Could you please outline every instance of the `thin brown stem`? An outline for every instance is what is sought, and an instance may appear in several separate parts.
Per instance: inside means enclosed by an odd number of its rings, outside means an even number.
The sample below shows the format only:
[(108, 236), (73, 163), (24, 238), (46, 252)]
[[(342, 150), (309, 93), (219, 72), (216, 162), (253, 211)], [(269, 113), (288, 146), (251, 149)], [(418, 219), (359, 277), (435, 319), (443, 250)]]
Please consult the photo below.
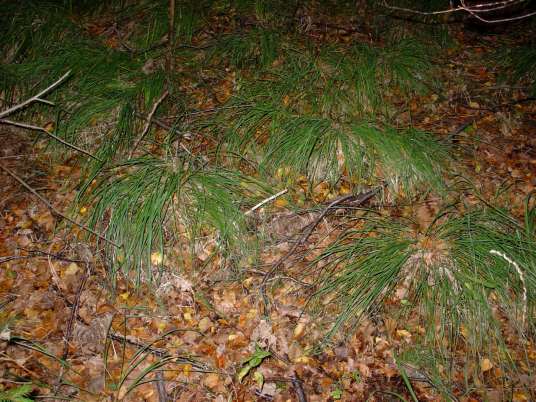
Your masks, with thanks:
[(84, 154), (100, 162), (103, 161), (93, 155), (89, 152), (70, 143), (64, 140), (52, 133), (47, 130), (43, 127), (29, 124), (21, 122), (18, 122), (6, 119), (0, 119), (0, 123), (4, 124), (11, 125), (18, 127), (42, 132), (64, 145), (74, 150)]
[(143, 131), (133, 146), (130, 153), (129, 158), (130, 160), (133, 156), (135, 151), (145, 136), (148, 132), (152, 122), (152, 119), (158, 107), (164, 100), (169, 94), (169, 90), (165, 90), (158, 100), (154, 103), (152, 108), (148, 116), (147, 116)]
[(1, 164), (0, 165), (0, 169), (4, 170), (7, 173), (18, 182), (26, 189), (30, 192), (40, 200), (56, 215), (61, 217), (71, 223), (87, 232), (112, 245), (117, 248), (121, 248), (121, 246), (114, 242), (108, 239), (102, 235), (96, 232), (90, 228), (74, 220), (63, 214), (58, 210), (44, 197), (40, 194), (27, 183), (13, 172)]
[(56, 81), (52, 84), (40, 92), (36, 95), (2, 112), (0, 112), (0, 118), (3, 118), (17, 111), (26, 107), (34, 102), (40, 102), (44, 103), (51, 104), (51, 102), (41, 99), (42, 95), (43, 96), (57, 87), (70, 75), (71, 71), (69, 71), (66, 73)]

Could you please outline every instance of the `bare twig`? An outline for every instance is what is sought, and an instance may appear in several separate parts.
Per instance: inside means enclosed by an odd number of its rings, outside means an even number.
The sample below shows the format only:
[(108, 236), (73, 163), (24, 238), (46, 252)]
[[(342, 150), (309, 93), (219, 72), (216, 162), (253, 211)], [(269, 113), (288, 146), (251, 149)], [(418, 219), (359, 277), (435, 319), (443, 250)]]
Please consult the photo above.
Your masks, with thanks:
[(501, 257), (510, 264), (513, 265), (519, 276), (523, 289), (522, 302), (523, 300), (523, 306), (522, 325), (524, 326), (527, 314), (527, 289), (523, 272), (520, 268), (518, 264), (507, 256), (507, 255), (496, 250), (489, 250), (490, 254), (496, 255)]
[(0, 303), (0, 311), (7, 305), (16, 300), (17, 296), (11, 295), (7, 295)]
[[(133, 340), (129, 337), (113, 333), (108, 333), (108, 338), (120, 342), (125, 343), (147, 352), (159, 358), (173, 358), (174, 362), (181, 364), (191, 364), (196, 370), (203, 371), (209, 370), (209, 367), (203, 363), (187, 356), (173, 356), (165, 349), (155, 347), (151, 344), (147, 344)], [(185, 332), (189, 331), (198, 333), (202, 335), (199, 331), (191, 329), (176, 329), (168, 332), (168, 334), (175, 332)]]
[(161, 370), (157, 370), (155, 374), (157, 393), (158, 391), (159, 402), (169, 402), (169, 397), (165, 388), (165, 384), (164, 377)]
[(294, 372), (290, 379), (299, 402), (307, 402), (307, 398), (303, 388), (302, 385), (302, 381), (298, 376), (296, 372)]
[[(167, 124), (161, 120), (154, 117), (151, 120), (155, 125), (164, 129), (168, 131), (178, 131), (171, 126)], [(148, 117), (143, 115), (143, 114), (136, 112), (135, 111), (134, 115), (142, 120), (146, 121), (147, 122), (148, 121)]]
[(245, 215), (249, 215), (257, 209), (269, 202), (288, 192), (288, 189), (285, 189), (265, 199), (257, 204), (246, 212), (245, 211)]
[(5, 124), (11, 125), (27, 129), (39, 131), (43, 132), (47, 135), (64, 145), (70, 148), (86, 155), (98, 161), (102, 162), (101, 160), (93, 155), (89, 152), (82, 149), (64, 140), (50, 132), (43, 127), (29, 124), (21, 122), (18, 122), (6, 119), (0, 119), (0, 123)]
[(0, 169), (4, 170), (7, 173), (18, 182), (25, 188), (40, 200), (55, 214), (59, 216), (82, 229), (115, 247), (120, 248), (121, 246), (98, 233), (93, 230), (85, 225), (81, 224), (58, 211), (48, 200), (36, 191), (28, 184), (22, 179), (9, 169), (4, 166), (0, 163)]
[(71, 312), (65, 333), (64, 340), (64, 345), (62, 357), (63, 361), (67, 359), (69, 350), (69, 343), (72, 337), (72, 335), (76, 318), (78, 316), (78, 312), (80, 304), (81, 295), (89, 277), (91, 272), (90, 263), (86, 261), (86, 271), (83, 276), (81, 280), (80, 284), (76, 292), (76, 296), (72, 307)]
[(353, 200), (353, 205), (359, 205), (365, 202), (377, 194), (380, 190), (379, 187), (357, 195), (352, 194), (338, 198), (325, 207), (321, 214), (318, 217), (309, 227), (297, 242), (296, 241), (289, 251), (277, 260), (263, 278), (263, 279), (260, 285), (260, 290), (265, 306), (265, 312), (267, 311), (268, 301), (265, 290), (266, 284), (271, 277), (280, 266), (295, 252), (298, 247), (306, 242), (314, 230), (323, 219), (338, 205), (350, 200)]
[(175, 0), (169, 0), (168, 7), (168, 53), (167, 68), (168, 74), (172, 74), (175, 68), (175, 62), (173, 53), (175, 42)]
[(40, 92), (36, 95), (0, 113), (0, 119), (5, 117), (13, 113), (18, 110), (22, 109), (34, 102), (39, 102), (43, 103), (52, 104), (51, 102), (41, 99), (42, 95), (43, 96), (57, 87), (70, 75), (71, 71), (70, 70), (52, 84)]
[(518, 5), (528, 1), (526, 0), (512, 0), (492, 1), (471, 5), (467, 5), (464, 0), (460, 0), (460, 6), (434, 11), (424, 11), (390, 5), (384, 0), (381, 4), (386, 8), (397, 11), (401, 11), (413, 14), (422, 15), (438, 15), (459, 12), (466, 12), (475, 18), (482, 22), (491, 24), (521, 20), (536, 15), (536, 11), (516, 16), (496, 19), (486, 18), (482, 17), (482, 14), (489, 13)]
[(152, 122), (152, 119), (158, 107), (169, 94), (169, 90), (165, 90), (158, 100), (154, 103), (152, 108), (149, 114), (146, 119), (146, 124), (145, 122), (144, 128), (140, 136), (134, 144), (129, 155), (130, 160), (133, 156), (134, 152), (149, 130), (150, 126)]

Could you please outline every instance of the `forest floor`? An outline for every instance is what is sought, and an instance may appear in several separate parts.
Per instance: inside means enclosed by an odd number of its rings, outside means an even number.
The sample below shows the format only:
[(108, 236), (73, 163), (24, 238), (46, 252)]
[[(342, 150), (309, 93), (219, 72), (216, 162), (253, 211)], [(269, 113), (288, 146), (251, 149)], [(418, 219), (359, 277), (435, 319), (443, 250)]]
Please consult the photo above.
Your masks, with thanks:
[[(427, 374), (414, 367), (396, 362), (400, 346), (412, 344), (413, 335), (405, 324), (387, 316), (364, 319), (354, 334), (315, 355), (309, 352), (323, 335), (312, 317), (302, 311), (308, 298), (293, 290), (309, 286), (296, 276), (341, 232), (343, 209), (321, 221), (302, 246), (289, 255), (293, 238), (318, 217), (318, 212), (294, 213), (282, 202), (272, 205), (271, 232), (276, 242), (261, 254), (262, 263), (238, 273), (220, 272), (220, 257), (208, 243), (182, 271), (165, 270), (158, 289), (143, 284), (137, 289), (121, 278), (113, 291), (93, 244), (83, 241), (83, 230), (66, 222), (4, 170), (0, 175), (0, 296), (1, 314), (13, 322), (0, 336), (0, 357), (4, 386), (31, 381), (35, 396), (68, 400), (196, 401), (261, 400), (288, 401), (369, 400), (439, 400), (450, 399), (462, 401), (536, 400), (536, 378), (531, 368), (520, 364), (519, 376), (506, 382), (500, 368), (484, 357), (479, 364), (480, 378), (470, 378), (462, 371), (455, 373), (447, 391), (438, 389)], [(402, 116), (416, 127), (451, 140), (459, 161), (484, 199), (498, 199), (511, 206), (514, 215), (522, 220), (526, 198), (536, 187), (536, 103), (520, 90), (499, 83), (494, 69), (487, 66), (486, 56), (507, 42), (520, 40), (514, 35), (477, 34), (460, 28), (456, 33), (463, 50), (447, 58), (451, 61), (441, 67), (442, 81), (447, 82), (447, 92), (414, 99), (410, 105), (411, 115)], [(59, 211), (68, 216), (76, 194), (75, 187), (81, 172), (76, 158), (49, 157), (43, 142), (33, 142), (26, 131), (0, 129), (0, 163), (46, 198)], [(428, 225), (437, 212), (438, 205), (432, 198), (421, 205), (399, 206), (399, 214), (406, 208), (418, 209), (419, 225)], [(528, 353), (531, 360), (536, 359), (536, 345), (513, 339), (512, 345), (519, 343), (519, 354)], [(269, 304), (268, 310), (258, 289), (265, 278), (268, 282)], [(275, 262), (286, 255), (286, 260), (272, 277), (265, 276)], [(154, 264), (162, 264), (163, 255), (153, 252)], [(380, 202), (372, 198), (367, 205), (381, 209)]]

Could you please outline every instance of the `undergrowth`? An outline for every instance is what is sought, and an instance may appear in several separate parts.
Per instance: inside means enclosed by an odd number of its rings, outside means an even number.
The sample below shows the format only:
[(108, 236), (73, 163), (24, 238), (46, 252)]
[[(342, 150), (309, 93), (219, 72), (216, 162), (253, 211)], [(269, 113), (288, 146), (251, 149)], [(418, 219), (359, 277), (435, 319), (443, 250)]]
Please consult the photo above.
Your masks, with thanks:
[[(236, 172), (225, 175), (214, 172), (230, 172), (241, 166), (235, 161), (249, 160), (254, 174), (257, 169), (273, 187), (304, 174), (314, 183), (325, 179), (334, 184), (343, 178), (358, 189), (384, 181), (400, 196), (415, 194), (421, 186), (439, 191), (443, 188), (442, 177), (448, 156), (447, 149), (428, 134), (413, 130), (393, 128), (393, 119), (404, 98), (426, 93), (433, 80), (431, 59), (425, 45), (410, 37), (396, 38), (384, 45), (368, 44), (317, 46), (288, 31), (256, 1), (237, 5), (239, 23), (251, 9), (263, 23), (254, 28), (243, 28), (208, 39), (200, 45), (191, 43), (196, 32), (211, 16), (207, 2), (186, 2), (179, 4), (176, 57), (184, 67), (170, 75), (164, 68), (162, 38), (166, 33), (161, 23), (166, 14), (166, 1), (142, 5), (126, 3), (101, 4), (114, 9), (117, 16), (112, 28), (103, 28), (112, 22), (96, 20), (89, 7), (78, 9), (78, 13), (58, 2), (45, 2), (33, 8), (13, 3), (2, 21), (2, 44), (9, 57), (0, 69), (0, 90), (11, 103), (28, 96), (71, 69), (71, 79), (49, 97), (60, 106), (53, 109), (46, 105), (35, 105), (15, 117), (53, 122), (54, 134), (92, 152), (97, 159), (85, 164), (79, 199), (85, 207), (93, 205), (89, 223), (124, 246), (125, 261), (119, 261), (111, 249), (108, 257), (115, 262), (113, 272), (135, 270), (138, 280), (149, 265), (151, 252), (164, 246), (164, 228), (174, 196), (190, 209), (175, 216), (187, 222), (189, 228), (213, 227), (222, 246), (230, 245), (243, 225), (237, 206), (252, 204), (233, 182)], [(189, 118), (199, 97), (196, 87), (210, 90), (211, 83), (222, 78), (221, 65), (236, 77), (230, 98), (215, 106), (213, 112)], [(162, 142), (162, 135), (153, 129), (146, 133), (135, 155), (130, 155), (145, 125), (145, 116), (166, 88), (171, 92), (158, 108), (157, 116), (176, 111)], [(204, 151), (194, 153), (181, 142), (183, 133), (197, 132)], [(192, 83), (192, 89), (175, 84), (182, 80)], [(197, 71), (203, 62), (205, 72)], [(208, 195), (202, 203), (199, 194)], [(217, 157), (208, 156), (218, 150)]]
[[(386, 311), (394, 320), (396, 329), (406, 330), (413, 335), (415, 345), (422, 345), (434, 356), (434, 360), (450, 362), (445, 367), (464, 365), (472, 361), (474, 369), (484, 357), (497, 362), (506, 370), (524, 356), (513, 357), (506, 340), (512, 331), (522, 338), (534, 332), (534, 295), (536, 291), (536, 246), (534, 236), (534, 209), (527, 209), (525, 226), (519, 224), (503, 210), (492, 208), (473, 208), (463, 212), (452, 207), (438, 215), (432, 224), (424, 231), (417, 230), (415, 224), (401, 218), (385, 217), (371, 213), (364, 217), (360, 228), (346, 232), (321, 255), (318, 261), (325, 261), (318, 275), (319, 290), (313, 295), (313, 305), (325, 316), (335, 317), (326, 335), (326, 342), (344, 327), (356, 325), (363, 317)], [(460, 349), (466, 351), (462, 359), (457, 358)], [(517, 269), (507, 258), (519, 265)], [(446, 370), (442, 374), (447, 376), (452, 374)]]
[[(308, 36), (307, 7), (296, 2), (242, 1), (233, 2), (177, 1), (176, 71), (166, 71), (166, 1), (148, 2), (101, 2), (99, 7), (84, 1), (76, 8), (72, 2), (8, 2), (0, 17), (0, 45), (5, 56), (0, 67), (2, 109), (24, 99), (71, 70), (71, 78), (46, 98), (57, 106), (35, 104), (13, 117), (22, 121), (50, 122), (55, 134), (93, 153), (97, 159), (84, 162), (76, 209), (89, 209), (87, 223), (121, 248), (103, 244), (112, 282), (122, 273), (136, 282), (158, 280), (166, 249), (178, 243), (189, 244), (193, 256), (199, 243), (209, 239), (218, 253), (231, 258), (252, 254), (255, 241), (244, 212), (278, 187), (290, 187), (305, 175), (311, 188), (323, 180), (334, 186), (344, 180), (356, 193), (371, 186), (384, 185), (396, 199), (418, 200), (431, 193), (444, 194), (449, 171), (454, 165), (447, 147), (428, 133), (400, 124), (399, 114), (409, 111), (409, 101), (442, 89), (436, 81), (437, 47), (453, 45), (447, 29), (427, 30), (430, 36), (422, 40), (401, 26), (375, 31), (378, 37), (326, 44)], [(362, 317), (385, 311), (395, 316), (427, 354), (421, 361), (461, 364), (455, 353), (467, 349), (472, 359), (493, 358), (506, 369), (517, 361), (505, 340), (507, 327), (521, 338), (534, 333), (534, 298), (536, 290), (534, 210), (527, 207), (525, 226), (520, 225), (504, 211), (488, 208), (450, 208), (422, 232), (408, 219), (370, 212), (360, 220), (359, 228), (345, 233), (325, 250), (318, 261), (323, 261), (323, 270), (313, 273), (319, 287), (312, 304), (331, 324), (326, 333), (326, 343), (339, 331), (357, 325)], [(534, 93), (534, 48), (512, 51), (514, 79), (530, 82)], [(163, 100), (153, 116), (153, 125), (144, 131), (148, 114), (159, 98)], [(117, 18), (99, 22), (98, 12), (108, 11)], [(520, 265), (521, 274), (502, 256), (490, 253), (493, 249)], [(215, 21), (220, 31), (208, 27)], [(301, 23), (292, 20), (298, 14)]]

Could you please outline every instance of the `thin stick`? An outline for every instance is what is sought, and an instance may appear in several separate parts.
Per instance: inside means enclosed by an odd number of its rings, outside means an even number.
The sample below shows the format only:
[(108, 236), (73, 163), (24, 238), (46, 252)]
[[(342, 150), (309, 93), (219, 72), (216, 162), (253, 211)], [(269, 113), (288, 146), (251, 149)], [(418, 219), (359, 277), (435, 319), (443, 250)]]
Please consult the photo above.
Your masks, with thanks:
[(43, 132), (47, 135), (51, 137), (62, 144), (70, 148), (86, 155), (100, 162), (103, 161), (93, 155), (89, 152), (82, 149), (64, 140), (59, 137), (48, 131), (43, 127), (15, 121), (10, 120), (6, 119), (0, 119), (0, 123), (11, 125), (27, 129), (39, 131)]
[(66, 216), (59, 211), (45, 198), (36, 191), (28, 184), (22, 179), (9, 169), (4, 166), (0, 163), (0, 169), (4, 170), (7, 173), (17, 181), (25, 188), (34, 195), (40, 200), (55, 214), (84, 230), (104, 241), (114, 246), (114, 247), (121, 248), (121, 246), (114, 242), (108, 239), (102, 235), (96, 232), (90, 228)]
[(496, 250), (490, 250), (489, 253), (495, 255), (500, 256), (510, 264), (513, 265), (518, 274), (523, 287), (523, 294), (522, 298), (523, 302), (523, 306), (522, 325), (524, 326), (527, 314), (527, 289), (525, 281), (524, 275), (518, 264), (507, 256), (507, 255)]
[(164, 377), (161, 370), (157, 370), (155, 374), (156, 386), (155, 384), (158, 394), (158, 398), (159, 402), (169, 402), (169, 397), (165, 388), (165, 384)]
[(3, 118), (15, 112), (16, 111), (26, 107), (30, 104), (34, 102), (39, 102), (48, 103), (48, 101), (44, 101), (41, 97), (54, 89), (58, 86), (70, 75), (71, 71), (70, 70), (67, 72), (55, 82), (48, 87), (43, 90), (36, 95), (0, 113), (0, 118)]
[(375, 189), (356, 195), (352, 194), (338, 198), (325, 207), (323, 211), (315, 221), (309, 227), (306, 231), (287, 253), (281, 257), (273, 264), (271, 269), (266, 273), (260, 285), (260, 291), (266, 308), (268, 306), (267, 297), (265, 291), (266, 283), (274, 273), (295, 251), (301, 244), (305, 243), (314, 230), (326, 215), (336, 206), (349, 200), (353, 200), (353, 203), (357, 206), (367, 201), (379, 192), (380, 188), (375, 188)]
[(150, 126), (152, 122), (152, 119), (158, 107), (169, 94), (169, 90), (165, 90), (159, 99), (154, 103), (152, 108), (146, 120), (142, 133), (133, 146), (130, 153), (129, 158), (130, 160), (133, 156), (134, 152), (149, 130)]
[(62, 359), (67, 360), (69, 353), (69, 342), (71, 341), (76, 317), (77, 317), (80, 305), (81, 295), (83, 291), (91, 272), (90, 266), (88, 262), (86, 262), (86, 270), (77, 290), (75, 298), (65, 333), (64, 340)]
[(395, 6), (388, 4), (385, 0), (381, 3), (384, 7), (392, 10), (401, 11), (419, 15), (438, 15), (464, 11), (482, 22), (491, 24), (494, 23), (498, 23), (514, 21), (531, 17), (531, 16), (536, 15), (536, 11), (516, 16), (499, 19), (487, 19), (481, 16), (482, 13), (489, 13), (498, 10), (504, 9), (524, 2), (527, 0), (505, 0), (501, 1), (484, 3), (470, 6), (466, 5), (464, 0), (461, 0), (461, 6), (453, 8), (427, 12), (419, 10)]
[(288, 189), (285, 189), (265, 199), (259, 203), (257, 204), (246, 212), (245, 211), (245, 215), (248, 215), (255, 211), (257, 209), (269, 202), (288, 192)]
[(175, 14), (176, 4), (175, 0), (168, 0), (168, 50), (167, 71), (170, 76), (173, 74), (175, 67), (175, 62), (173, 52), (174, 47), (175, 43)]
[(303, 388), (302, 385), (302, 381), (298, 376), (296, 372), (293, 372), (292, 377), (291, 375), (290, 379), (299, 402), (307, 402), (307, 398)]

